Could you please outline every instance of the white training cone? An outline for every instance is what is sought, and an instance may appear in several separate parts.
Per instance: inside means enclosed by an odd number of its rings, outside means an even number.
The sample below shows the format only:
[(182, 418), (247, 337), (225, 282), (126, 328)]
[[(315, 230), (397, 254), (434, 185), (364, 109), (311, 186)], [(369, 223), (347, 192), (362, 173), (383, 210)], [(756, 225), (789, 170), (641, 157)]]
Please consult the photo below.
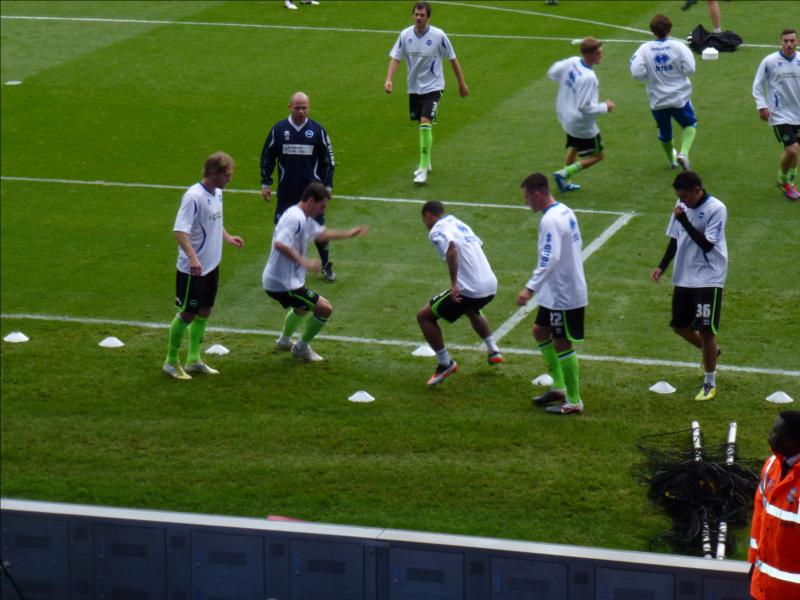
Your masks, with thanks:
[(542, 374), (532, 380), (532, 384), (538, 386), (551, 386), (553, 383), (553, 378), (548, 374)]
[(17, 343), (21, 343), (29, 341), (29, 339), (24, 333), (17, 331), (10, 333), (3, 338), (5, 342)]
[(778, 404), (784, 404), (793, 402), (793, 398), (789, 396), (789, 395), (782, 391), (777, 391), (772, 394), (766, 398), (767, 401)]
[(706, 47), (702, 52), (702, 60), (719, 60), (719, 51), (712, 47)]
[(9, 80), (5, 82), (5, 85), (10, 86), (14, 86), (21, 85), (22, 83), (22, 81), (18, 80)]
[(427, 344), (423, 344), (414, 350), (412, 353), (413, 356), (424, 357), (432, 357), (436, 355), (435, 351)]
[(366, 391), (358, 391), (352, 395), (348, 398), (351, 402), (364, 403), (372, 402), (376, 399)]
[(226, 347), (220, 344), (214, 344), (205, 350), (206, 354), (227, 355), (230, 351)]
[(124, 346), (123, 342), (117, 338), (113, 336), (109, 336), (99, 342), (99, 346), (109, 348), (116, 348)]
[(650, 391), (661, 394), (670, 394), (675, 392), (677, 388), (675, 388), (667, 382), (663, 381), (659, 381), (651, 386), (649, 389)]

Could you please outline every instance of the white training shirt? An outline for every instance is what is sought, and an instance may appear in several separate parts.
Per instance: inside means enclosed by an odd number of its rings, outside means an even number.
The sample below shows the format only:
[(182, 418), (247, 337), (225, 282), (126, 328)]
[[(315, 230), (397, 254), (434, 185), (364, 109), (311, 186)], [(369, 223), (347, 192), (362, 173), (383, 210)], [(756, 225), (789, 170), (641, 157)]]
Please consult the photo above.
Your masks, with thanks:
[[(223, 235), (222, 198), (222, 189), (216, 189), (212, 195), (201, 183), (197, 183), (188, 188), (184, 195), (174, 223), (173, 231), (187, 233), (190, 238), (190, 245), (195, 251), (202, 266), (201, 275), (205, 276), (219, 266), (221, 262)], [(179, 244), (177, 263), (176, 267), (179, 272), (190, 274), (189, 258)]]
[(276, 226), (273, 235), (270, 253), (262, 275), (262, 283), (265, 290), (274, 292), (295, 290), (304, 286), (306, 270), (291, 259), (275, 248), (275, 243), (280, 242), (294, 249), (300, 256), (305, 257), (308, 244), (322, 233), (325, 228), (312, 218), (307, 217), (298, 205), (294, 205), (284, 212)]
[(443, 69), (443, 60), (452, 60), (456, 58), (454, 50), (447, 36), (443, 30), (429, 25), (427, 31), (421, 36), (417, 35), (414, 26), (408, 27), (401, 32), (390, 52), (390, 57), (399, 61), (406, 61), (408, 68), (408, 75), (407, 82), (409, 94), (425, 94), (436, 91), (444, 90), (445, 84)]
[(570, 310), (586, 306), (588, 302), (588, 293), (583, 266), (581, 233), (574, 212), (564, 204), (558, 202), (546, 209), (540, 221), (538, 233), (538, 263), (525, 287), (535, 292), (538, 305), (555, 310)]
[(559, 88), (556, 101), (557, 116), (565, 131), (573, 137), (583, 139), (591, 139), (598, 135), (600, 131), (595, 121), (596, 115), (608, 112), (607, 104), (598, 102), (599, 90), (599, 82), (593, 70), (583, 62), (580, 57), (573, 57), (554, 63), (547, 72), (549, 77), (559, 83)]
[(451, 243), (455, 245), (458, 255), (458, 264), (457, 283), (463, 296), (470, 298), (481, 298), (496, 294), (497, 288), (497, 280), (482, 249), (482, 242), (474, 233), (470, 227), (452, 215), (445, 215), (436, 222), (429, 232), (429, 238), (437, 250), (442, 260), (446, 261), (446, 253)]
[(774, 125), (788, 124), (793, 125), (800, 125), (800, 52), (796, 52), (792, 59), (786, 58), (780, 51), (769, 55), (762, 60), (756, 73), (753, 85), (753, 96), (756, 101), (756, 109), (768, 108), (770, 113), (769, 124)]
[(708, 195), (705, 200), (693, 209), (684, 205), (684, 210), (691, 224), (704, 235), (707, 240), (714, 244), (714, 248), (706, 254), (690, 237), (682, 225), (671, 215), (667, 229), (667, 235), (677, 240), (677, 249), (673, 269), (673, 285), (690, 288), (713, 287), (723, 287), (727, 276), (728, 255), (725, 234), (725, 226), (727, 219), (727, 211), (725, 205), (715, 197)]
[(692, 85), (688, 76), (695, 73), (696, 65), (692, 51), (682, 42), (670, 39), (659, 40), (643, 43), (633, 55), (630, 61), (630, 73), (636, 80), (648, 82), (646, 88), (651, 110), (668, 108), (681, 108), (690, 100)]

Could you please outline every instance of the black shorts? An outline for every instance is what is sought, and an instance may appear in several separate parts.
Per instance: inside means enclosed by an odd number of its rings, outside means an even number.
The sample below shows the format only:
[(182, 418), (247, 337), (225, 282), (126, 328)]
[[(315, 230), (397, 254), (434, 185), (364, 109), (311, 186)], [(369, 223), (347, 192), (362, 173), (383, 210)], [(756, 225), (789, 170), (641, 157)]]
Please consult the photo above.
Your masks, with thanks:
[(181, 311), (196, 314), (200, 308), (213, 308), (218, 288), (219, 272), (219, 266), (204, 276), (195, 276), (177, 271), (176, 278), (176, 305)]
[(576, 149), (578, 156), (584, 157), (600, 153), (604, 148), (601, 135), (599, 134), (593, 138), (586, 139), (582, 138), (577, 138), (567, 134), (567, 139), (565, 147), (567, 149), (571, 147)]
[(774, 132), (778, 140), (782, 143), (785, 148), (800, 141), (800, 125), (786, 124), (774, 125), (773, 128)]
[(304, 308), (309, 310), (313, 310), (319, 298), (318, 293), (313, 290), (303, 287), (290, 291), (274, 291), (265, 290), (268, 295), (279, 302), (283, 308)]
[(714, 287), (700, 288), (688, 288), (676, 286), (673, 290), (671, 327), (681, 329), (689, 327), (701, 331), (710, 331), (716, 335), (719, 328), (723, 289)]
[(549, 309), (540, 305), (536, 318), (535, 323), (541, 327), (546, 327), (552, 329), (552, 338), (565, 338), (572, 342), (584, 342), (584, 321), (585, 307), (567, 310), (563, 310)]
[(461, 302), (453, 301), (451, 289), (448, 289), (433, 297), (430, 301), (431, 309), (434, 315), (451, 323), (455, 322), (461, 316), (467, 313), (472, 313), (480, 316), (482, 308), (492, 301), (494, 295), (478, 298), (470, 298), (465, 296), (461, 296)]
[(436, 122), (437, 115), (439, 104), (443, 91), (439, 90), (425, 94), (409, 94), (409, 100), (410, 120), (419, 121), (423, 117), (428, 119), (432, 122)]

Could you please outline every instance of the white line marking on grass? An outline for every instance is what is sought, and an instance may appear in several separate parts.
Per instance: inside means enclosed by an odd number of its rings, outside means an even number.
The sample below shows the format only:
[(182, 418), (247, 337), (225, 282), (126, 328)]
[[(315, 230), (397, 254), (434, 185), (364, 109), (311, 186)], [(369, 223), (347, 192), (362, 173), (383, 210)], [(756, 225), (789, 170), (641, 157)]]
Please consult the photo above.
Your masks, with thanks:
[[(585, 261), (618, 231), (632, 219), (635, 213), (625, 213), (620, 216), (605, 230), (587, 246), (582, 250), (582, 258)], [(524, 306), (520, 307), (513, 315), (498, 327), (494, 334), (495, 339), (498, 341), (507, 334), (539, 305), (534, 298)]]
[[(190, 186), (187, 185), (157, 184), (118, 182), (110, 182), (102, 180), (77, 180), (50, 178), (41, 178), (6, 176), (0, 176), (0, 180), (17, 181), (35, 183), (55, 183), (69, 185), (86, 185), (112, 187), (156, 189), (185, 190)], [(350, 200), (406, 204), (424, 204), (426, 200), (405, 198), (394, 198), (367, 196), (334, 194), (335, 198)], [(514, 205), (443, 200), (442, 202), (448, 205), (478, 208), (496, 208), (530, 210), (526, 205)], [(635, 213), (628, 213), (595, 209), (578, 209), (572, 209), (576, 212), (595, 214), (623, 215)], [(231, 194), (260, 194), (260, 190), (249, 190), (226, 188), (224, 193)]]
[[(1, 313), (0, 319), (15, 320), (33, 320), (49, 322), (61, 322), (96, 325), (113, 325), (153, 329), (168, 329), (170, 324), (141, 321), (24, 313)], [(646, 366), (660, 366), (698, 369), (698, 363), (678, 361), (615, 356), (580, 354), (581, 360), (608, 362)], [(347, 343), (377, 345), (400, 347), (417, 347), (422, 343), (419, 339), (415, 341), (388, 339), (365, 338), (359, 337), (319, 334), (318, 339)], [(717, 370), (735, 372), (800, 377), (800, 371), (729, 365), (718, 365)], [(279, 331), (270, 330), (208, 326), (206, 332), (242, 335), (279, 336)], [(509, 354), (531, 356), (541, 354), (536, 350), (525, 348), (503, 348), (503, 354)], [(450, 348), (466, 351), (484, 351), (483, 347), (472, 344), (448, 344)]]
[[(343, 28), (314, 26), (258, 24), (218, 22), (177, 21), (165, 20), (109, 18), (97, 17), (67, 17), (20, 15), (0, 15), (1, 20), (21, 20), (113, 24), (170, 25), (237, 28), (244, 29), (265, 29), (330, 32), (339, 33), (364, 33), (396, 36), (399, 30), (387, 30), (360, 28)], [(448, 33), (449, 37), (485, 39), (545, 41), (561, 41), (573, 43), (574, 38), (569, 37), (549, 36), (458, 33)], [(638, 33), (650, 33), (643, 30), (571, 17), (511, 9), (465, 4), (454, 2), (441, 2), (450, 4), (536, 15), (601, 25), (608, 27), (628, 30)], [(628, 39), (604, 39), (604, 43), (631, 43), (640, 44), (651, 39), (632, 40)], [(774, 48), (776, 44), (757, 44), (743, 43), (740, 47)]]

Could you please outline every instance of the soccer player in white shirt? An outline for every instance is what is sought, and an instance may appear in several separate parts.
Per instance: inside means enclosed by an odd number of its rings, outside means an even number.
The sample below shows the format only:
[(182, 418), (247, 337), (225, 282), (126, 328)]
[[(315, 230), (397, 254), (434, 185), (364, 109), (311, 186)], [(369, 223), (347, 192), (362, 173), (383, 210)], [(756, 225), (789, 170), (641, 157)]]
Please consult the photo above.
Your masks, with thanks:
[(390, 60), (384, 86), (385, 93), (391, 94), (393, 90), (393, 78), (401, 60), (405, 59), (408, 66), (408, 86), (410, 113), (411, 120), (419, 122), (420, 159), (418, 168), (414, 172), (414, 184), (424, 184), (431, 169), (432, 125), (436, 120), (438, 107), (445, 85), (443, 70), (443, 60), (449, 60), (457, 80), (460, 95), (463, 99), (470, 93), (452, 46), (444, 31), (428, 24), (431, 13), (431, 6), (429, 2), (415, 2), (412, 12), (415, 24), (401, 32), (390, 53)]
[[(603, 160), (603, 144), (599, 129), (596, 124), (596, 115), (611, 112), (615, 105), (613, 101), (598, 102), (599, 83), (592, 66), (599, 64), (602, 58), (602, 41), (589, 37), (583, 40), (580, 46), (581, 57), (574, 57), (559, 61), (553, 64), (548, 71), (548, 76), (559, 84), (556, 105), (557, 116), (567, 134), (565, 167), (553, 174), (560, 192), (576, 191), (580, 189), (579, 185), (570, 182), (570, 178), (581, 170), (586, 169)], [(576, 163), (578, 156), (582, 159)]]
[[(315, 220), (323, 216), (331, 198), (331, 192), (321, 183), (315, 182), (308, 185), (301, 197), (300, 202), (290, 207), (283, 213), (274, 230), (269, 257), (262, 274), (262, 285), (268, 295), (280, 303), (287, 310), (281, 335), (275, 344), (278, 351), (291, 351), (295, 357), (310, 362), (323, 361), (322, 357), (313, 350), (309, 343), (326, 324), (333, 311), (331, 303), (315, 291), (305, 287), (305, 275), (308, 270), (320, 270), (320, 260), (306, 258), (307, 247), (311, 241), (320, 242), (350, 238), (367, 233), (367, 227), (356, 227), (346, 230), (329, 230)], [(293, 343), (292, 336), (304, 322), (305, 324), (299, 341)]]
[[(646, 88), (651, 110), (659, 131), (658, 137), (666, 154), (671, 167), (675, 168), (679, 165), (685, 170), (690, 170), (689, 153), (696, 135), (697, 121), (691, 99), (692, 85), (688, 75), (694, 74), (696, 67), (692, 51), (682, 42), (668, 39), (673, 24), (667, 16), (659, 14), (651, 19), (650, 28), (657, 39), (641, 45), (633, 55), (630, 62), (630, 73), (636, 80), (648, 82)], [(672, 118), (682, 127), (681, 146), (677, 154), (673, 145)]]
[(753, 93), (760, 118), (772, 126), (776, 136), (783, 145), (784, 151), (780, 161), (777, 184), (789, 200), (800, 200), (800, 193), (796, 188), (800, 134), (800, 56), (797, 52), (797, 30), (786, 28), (781, 33), (781, 50), (767, 56), (760, 64), (753, 83)]
[(674, 257), (672, 313), (671, 326), (676, 333), (702, 351), (705, 375), (703, 386), (694, 399), (700, 401), (710, 400), (716, 396), (716, 367), (719, 350), (716, 338), (719, 329), (723, 287), (727, 276), (728, 256), (725, 234), (727, 210), (724, 204), (703, 189), (700, 177), (692, 171), (685, 171), (676, 176), (673, 185), (678, 198), (667, 228), (667, 235), (670, 239), (663, 258), (652, 273), (653, 282), (658, 282)]
[[(192, 185), (183, 196), (176, 218), (173, 230), (179, 245), (177, 265), (176, 288), (176, 304), (180, 310), (170, 324), (167, 355), (163, 368), (164, 372), (175, 379), (188, 380), (192, 378), (188, 373), (218, 374), (217, 370), (210, 367), (201, 360), (200, 349), (207, 321), (212, 310), (217, 292), (223, 240), (237, 247), (243, 247), (244, 241), (239, 237), (230, 235), (223, 226), (222, 203), (222, 190), (230, 182), (234, 168), (234, 160), (223, 152), (217, 152), (208, 157), (205, 163), (201, 182)], [(187, 329), (189, 339), (185, 370), (178, 362), (178, 353)]]
[(488, 351), (487, 361), (491, 365), (502, 363), (503, 358), (493, 336), (487, 319), (480, 310), (491, 302), (497, 292), (497, 280), (482, 249), (482, 242), (469, 226), (452, 215), (446, 214), (443, 204), (437, 201), (429, 201), (422, 206), (422, 219), (429, 231), (429, 237), (443, 261), (447, 263), (450, 279), (450, 287), (433, 298), (418, 311), (417, 320), (429, 345), (436, 353), (439, 365), (428, 381), (428, 385), (436, 385), (458, 369), (458, 365), (451, 357), (445, 345), (438, 321), (441, 318), (451, 323), (466, 315), (475, 331), (485, 343)]
[(530, 279), (517, 295), (516, 304), (524, 306), (536, 295), (539, 307), (532, 333), (553, 380), (551, 389), (534, 399), (534, 405), (545, 406), (546, 412), (559, 415), (580, 414), (584, 408), (579, 389), (579, 364), (572, 342), (583, 342), (584, 314), (588, 301), (588, 292), (583, 267), (581, 234), (575, 214), (570, 208), (554, 199), (550, 192), (547, 177), (540, 173), (533, 173), (521, 183), (523, 196), (527, 205), (535, 212), (543, 212), (538, 231), (538, 261)]

